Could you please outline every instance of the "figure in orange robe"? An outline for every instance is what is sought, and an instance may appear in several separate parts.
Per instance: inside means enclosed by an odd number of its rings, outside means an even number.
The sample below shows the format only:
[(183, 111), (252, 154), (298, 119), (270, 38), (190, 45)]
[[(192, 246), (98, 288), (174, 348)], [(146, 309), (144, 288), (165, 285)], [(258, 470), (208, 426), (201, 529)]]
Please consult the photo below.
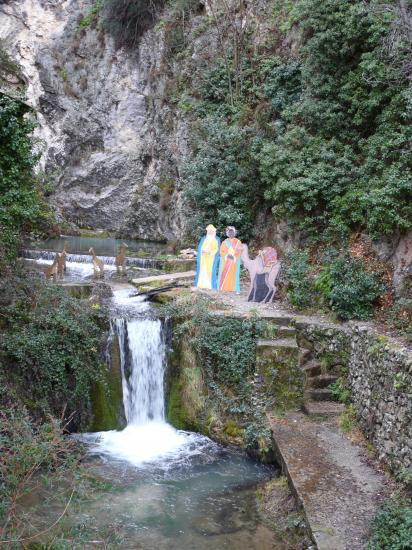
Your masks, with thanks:
[(228, 238), (223, 241), (220, 248), (220, 260), (218, 284), (219, 290), (240, 292), (240, 257), (242, 244), (240, 240), (236, 238), (236, 228), (229, 226), (226, 231), (226, 234)]

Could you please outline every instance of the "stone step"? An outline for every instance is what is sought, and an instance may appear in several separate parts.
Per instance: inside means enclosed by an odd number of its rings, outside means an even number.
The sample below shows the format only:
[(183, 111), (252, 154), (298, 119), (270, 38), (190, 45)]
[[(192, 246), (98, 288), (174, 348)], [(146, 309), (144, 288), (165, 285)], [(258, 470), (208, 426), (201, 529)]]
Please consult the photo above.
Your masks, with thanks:
[(317, 401), (306, 400), (303, 405), (303, 409), (305, 413), (309, 416), (314, 416), (331, 417), (338, 416), (344, 412), (345, 408), (343, 404), (335, 402), (329, 401)]
[(338, 377), (336, 376), (325, 374), (319, 374), (321, 375), (311, 376), (307, 378), (307, 387), (310, 388), (326, 388), (336, 381)]
[(303, 366), (302, 369), (306, 374), (307, 377), (311, 377), (319, 375), (321, 375), (322, 371), (322, 369), (320, 363), (316, 361), (310, 361)]
[(257, 343), (257, 348), (285, 348), (297, 350), (298, 348), (297, 344), (296, 339), (292, 338), (278, 338), (274, 339), (259, 339)]
[(327, 388), (313, 388), (311, 389), (306, 389), (304, 393), (304, 398), (307, 399), (315, 401), (331, 401), (332, 393), (331, 395), (331, 390)]
[(264, 312), (262, 312), (261, 319), (266, 322), (275, 326), (290, 326), (293, 318), (292, 316), (288, 315), (271, 314)]
[(294, 337), (296, 333), (296, 329), (294, 327), (290, 326), (275, 325), (271, 323), (263, 330), (263, 339), (281, 338)]

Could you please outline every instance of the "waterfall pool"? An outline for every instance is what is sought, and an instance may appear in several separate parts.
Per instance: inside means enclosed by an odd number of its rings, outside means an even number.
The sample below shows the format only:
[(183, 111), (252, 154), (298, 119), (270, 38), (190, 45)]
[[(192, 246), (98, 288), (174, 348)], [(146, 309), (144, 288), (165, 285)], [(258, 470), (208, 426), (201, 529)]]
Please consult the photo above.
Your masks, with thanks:
[(273, 548), (275, 543), (273, 531), (264, 525), (259, 515), (256, 497), (257, 485), (270, 479), (277, 473), (275, 469), (255, 462), (237, 450), (224, 448), (208, 438), (198, 434), (175, 429), (165, 421), (164, 375), (166, 367), (166, 338), (164, 324), (152, 317), (148, 304), (131, 296), (131, 290), (115, 290), (113, 301), (115, 317), (112, 321), (112, 335), (118, 336), (122, 371), (123, 401), (128, 426), (122, 430), (80, 435), (89, 448), (89, 467), (94, 474), (114, 484), (114, 489), (81, 509), (73, 521), (91, 522), (105, 528), (110, 525), (116, 533), (121, 547), (149, 549), (222, 549), (227, 548), (263, 550)]
[[(20, 505), (30, 509), (30, 523), (37, 533), (46, 533), (35, 538), (46, 548), (117, 548), (151, 550), (263, 550), (289, 548), (261, 514), (257, 489), (279, 474), (276, 469), (254, 461), (235, 448), (226, 448), (199, 434), (175, 429), (165, 419), (164, 377), (167, 366), (167, 344), (166, 325), (154, 317), (149, 304), (136, 297), (132, 286), (115, 290), (112, 305), (111, 338), (118, 337), (123, 391), (123, 404), (127, 425), (123, 430), (78, 434), (73, 436), (86, 445), (87, 453), (83, 463), (92, 487), (87, 486), (86, 494), (67, 503), (68, 486), (65, 480), (32, 493), (29, 501)], [(51, 536), (54, 544), (49, 546)]]
[(159, 445), (170, 444), (169, 438), (181, 438), (185, 443), (157, 459), (151, 459), (147, 456), (144, 464), (135, 467), (131, 461), (114, 458), (113, 454), (100, 453), (98, 448), (92, 445), (89, 468), (99, 479), (112, 483), (112, 488), (91, 501), (80, 505), (76, 514), (69, 514), (65, 526), (76, 529), (80, 525), (97, 533), (110, 531), (115, 534), (113, 547), (130, 548), (139, 548), (147, 550), (195, 550), (211, 549), (262, 550), (279, 548), (273, 531), (265, 525), (259, 514), (256, 493), (257, 486), (273, 477), (275, 471), (251, 460), (236, 450), (224, 448), (199, 435), (181, 432), (173, 433), (174, 429), (166, 425), (159, 428), (148, 425), (146, 434), (126, 428), (122, 434), (132, 442), (143, 437), (160, 438)]

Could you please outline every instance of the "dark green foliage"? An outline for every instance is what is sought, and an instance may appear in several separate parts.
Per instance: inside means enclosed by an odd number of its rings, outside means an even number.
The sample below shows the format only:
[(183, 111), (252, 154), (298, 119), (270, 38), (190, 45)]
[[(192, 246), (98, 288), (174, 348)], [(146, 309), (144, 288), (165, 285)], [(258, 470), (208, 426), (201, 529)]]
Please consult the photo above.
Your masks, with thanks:
[(47, 413), (69, 416), (76, 412), (73, 425), (78, 426), (84, 420), (83, 413), (88, 415), (89, 397), (93, 384), (98, 381), (103, 381), (104, 365), (101, 360), (100, 350), (102, 333), (95, 310), (91, 308), (89, 304), (68, 296), (64, 289), (42, 284), (35, 284), (31, 281), (20, 281), (15, 299), (12, 304), (2, 309), (2, 331), (0, 335), (0, 358), (2, 371), (7, 374), (12, 384), (20, 390), (20, 396), (29, 409), (39, 417), (43, 417)]
[(208, 223), (214, 223), (219, 233), (224, 234), (224, 230), (227, 225), (233, 225), (238, 229), (240, 238), (248, 239), (252, 231), (254, 218), (257, 213), (262, 191), (259, 187), (259, 181), (256, 176), (255, 167), (250, 151), (250, 133), (247, 128), (230, 127), (222, 120), (213, 117), (206, 120), (198, 126), (198, 139), (194, 156), (184, 167), (183, 174), (187, 195), (194, 210), (194, 216), (192, 222), (192, 229), (194, 234), (201, 234)]
[(164, 7), (166, 0), (103, 0), (102, 17), (102, 24), (103, 28), (113, 35), (118, 47), (126, 47), (130, 49), (135, 49), (144, 33), (154, 25), (159, 10)]
[(300, 54), (302, 65), (302, 93), (298, 100), (286, 109), (287, 126), (275, 140), (267, 141), (260, 152), (261, 174), (267, 188), (267, 197), (274, 202), (273, 210), (276, 215), (290, 220), (298, 227), (314, 234), (320, 228), (327, 228), (334, 233), (345, 234), (354, 226), (363, 226), (373, 235), (387, 234), (410, 228), (412, 223), (412, 194), (410, 142), (411, 138), (410, 111), (407, 98), (408, 81), (392, 77), (393, 70), (382, 52), (382, 43), (389, 30), (389, 22), (375, 12), (366, 2), (345, 0), (330, 0), (320, 3), (314, 0), (302, 0), (291, 7), (290, 17), (300, 25), (303, 41)]
[(354, 319), (366, 319), (372, 316), (373, 312), (373, 306), (384, 290), (384, 286), (380, 282), (377, 274), (367, 272), (361, 261), (346, 255), (328, 261), (323, 267), (321, 272), (316, 281), (316, 289), (321, 292), (330, 308), (336, 313), (339, 318), (343, 320)]
[[(231, 45), (227, 44), (227, 54), (217, 58), (197, 75), (191, 91), (197, 102), (194, 112), (201, 118), (219, 117), (221, 127), (227, 126), (229, 132), (233, 132), (235, 127), (248, 126), (250, 138), (244, 142), (242, 158), (249, 158), (257, 163), (253, 168), (253, 183), (258, 190), (257, 197), (248, 198), (248, 184), (244, 209), (254, 215), (257, 202), (261, 210), (271, 207), (275, 217), (288, 220), (292, 227), (318, 241), (345, 237), (354, 229), (363, 228), (374, 238), (412, 228), (412, 157), (411, 90), (404, 63), (396, 63), (393, 48), (402, 50), (402, 59), (406, 62), (405, 48), (409, 47), (405, 38), (393, 41), (392, 54), (388, 54), (387, 45), (394, 33), (397, 3), (383, 6), (381, 1), (365, 2), (358, 0), (300, 0), (277, 2), (276, 24), (286, 35), (292, 27), (300, 32), (299, 47), (292, 57), (271, 54), (274, 48), (281, 50), (279, 43), (267, 41), (268, 51), (253, 50), (250, 43), (243, 45), (236, 67)], [(202, 180), (199, 186), (205, 194), (214, 188), (214, 175), (228, 163), (223, 149), (216, 152), (221, 158), (209, 172), (209, 181)], [(195, 204), (203, 219), (213, 199)], [(199, 149), (196, 156), (196, 165), (202, 165), (203, 153), (208, 158), (208, 151)]]
[(412, 508), (410, 500), (404, 500), (402, 501), (396, 501), (387, 503), (374, 519), (372, 526), (372, 534), (368, 546), (368, 550), (406, 550), (411, 547), (412, 535)]
[(48, 216), (45, 206), (41, 198), (37, 182), (33, 174), (33, 170), (38, 158), (33, 152), (30, 135), (34, 127), (33, 123), (23, 116), (27, 109), (23, 104), (0, 94), (0, 243), (4, 248), (6, 257), (10, 259), (15, 255), (19, 240), (22, 231), (31, 229), (37, 225), (47, 222)]
[(338, 401), (348, 405), (351, 401), (351, 391), (348, 382), (347, 373), (347, 369), (341, 369), (341, 374), (336, 382), (335, 382), (329, 386), (332, 394), (332, 398), (336, 401)]
[(311, 305), (313, 297), (313, 289), (310, 276), (311, 267), (309, 261), (309, 255), (308, 251), (296, 251), (287, 255), (283, 264), (284, 265), (288, 286), (288, 291), (287, 296), (290, 303), (299, 309), (305, 309)]
[(79, 24), (79, 28), (82, 30), (85, 29), (93, 24), (97, 19), (103, 5), (103, 0), (96, 0), (87, 14), (81, 21)]

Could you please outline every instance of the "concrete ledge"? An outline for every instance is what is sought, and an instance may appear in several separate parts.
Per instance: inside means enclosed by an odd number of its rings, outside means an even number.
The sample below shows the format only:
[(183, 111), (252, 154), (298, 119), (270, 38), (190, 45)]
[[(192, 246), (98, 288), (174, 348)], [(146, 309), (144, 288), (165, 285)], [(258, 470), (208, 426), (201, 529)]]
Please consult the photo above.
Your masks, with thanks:
[(316, 423), (300, 413), (290, 413), (281, 418), (270, 418), (277, 457), (296, 497), (303, 510), (311, 534), (319, 550), (362, 550), (365, 546), (371, 521), (377, 510), (380, 498), (385, 490), (383, 475), (377, 472), (363, 460), (360, 448), (352, 444), (338, 429), (333, 423)]

